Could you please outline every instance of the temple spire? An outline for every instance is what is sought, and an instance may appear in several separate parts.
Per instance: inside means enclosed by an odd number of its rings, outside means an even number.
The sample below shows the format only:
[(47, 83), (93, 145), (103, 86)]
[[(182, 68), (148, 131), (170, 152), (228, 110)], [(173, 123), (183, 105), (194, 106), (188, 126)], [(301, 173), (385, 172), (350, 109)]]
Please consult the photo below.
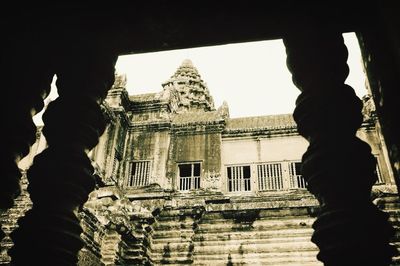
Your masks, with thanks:
[(191, 111), (210, 111), (215, 110), (214, 106), (214, 102), (212, 97), (209, 92), (208, 88), (206, 84), (202, 79), (198, 71), (190, 59), (185, 59), (175, 72), (171, 77), (171, 78), (162, 84), (164, 90), (174, 91), (177, 92), (178, 97), (177, 102), (178, 107), (176, 111), (179, 113)]

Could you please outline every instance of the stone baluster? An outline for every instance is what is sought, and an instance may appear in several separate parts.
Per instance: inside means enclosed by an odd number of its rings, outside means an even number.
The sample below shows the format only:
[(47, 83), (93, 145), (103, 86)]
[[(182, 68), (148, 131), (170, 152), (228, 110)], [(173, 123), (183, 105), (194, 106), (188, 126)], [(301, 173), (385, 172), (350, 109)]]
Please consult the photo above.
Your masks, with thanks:
[(393, 234), (393, 229), (388, 220), (388, 216), (379, 210), (372, 203), (370, 198), (371, 188), (377, 179), (375, 171), (375, 160), (369, 145), (359, 139), (355, 135), (362, 122), (361, 110), (363, 105), (352, 88), (344, 83), (349, 71), (346, 61), (348, 54), (341, 33), (322, 29), (305, 29), (289, 33), (284, 38), (287, 55), (287, 65), (292, 74), (293, 82), (300, 89), (301, 93), (296, 102), (296, 108), (294, 112), (294, 118), (298, 126), (299, 133), (309, 141), (309, 146), (302, 159), (304, 176), (308, 183), (308, 190), (315, 195), (319, 201), (321, 209), (317, 219), (313, 225), (314, 231), (312, 241), (319, 247), (320, 251), (316, 257), (327, 266), (360, 265), (389, 265), (395, 250), (389, 243), (389, 239)]
[[(0, 212), (8, 209), (12, 207), (15, 199), (20, 193), (20, 184), (21, 173), (18, 167), (18, 162), (29, 153), (30, 147), (36, 140), (36, 127), (32, 120), (32, 116), (40, 111), (44, 105), (43, 100), (50, 91), (50, 86), (54, 72), (51, 72), (50, 62), (45, 57), (40, 60), (32, 54), (22, 52), (23, 48), (14, 53), (10, 47), (8, 54), (2, 54), (2, 75), (4, 75), (4, 97), (1, 105), (4, 120), (2, 122), (6, 136), (5, 140), (2, 147), (2, 155), (0, 184)], [(5, 236), (0, 227), (0, 240)]]
[(15, 245), (10, 251), (13, 265), (75, 265), (77, 261), (77, 254), (83, 245), (80, 235), (82, 231), (77, 216), (78, 209), (87, 199), (88, 194), (94, 189), (93, 167), (86, 153), (97, 144), (99, 137), (105, 129), (105, 124), (99, 104), (104, 97), (114, 81), (114, 67), (117, 57), (96, 48), (97, 43), (84, 48), (80, 47), (71, 52), (65, 54), (56, 65), (57, 85), (59, 96), (56, 100), (50, 103), (43, 117), (44, 125), (43, 132), (48, 144), (48, 148), (35, 157), (32, 167), (28, 171), (29, 184), (28, 189), (34, 206), (24, 217), (19, 220), (19, 228), (11, 234)]

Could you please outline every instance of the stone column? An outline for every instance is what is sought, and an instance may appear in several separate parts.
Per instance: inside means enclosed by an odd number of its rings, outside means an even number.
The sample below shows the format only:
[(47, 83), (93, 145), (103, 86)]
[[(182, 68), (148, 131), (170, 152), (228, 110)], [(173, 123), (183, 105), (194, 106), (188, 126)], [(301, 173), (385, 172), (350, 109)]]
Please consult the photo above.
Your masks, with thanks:
[[(2, 154), (0, 184), (0, 213), (12, 207), (14, 203), (14, 199), (20, 194), (20, 184), (21, 172), (17, 165), (19, 161), (29, 153), (30, 147), (36, 140), (36, 127), (32, 120), (32, 116), (41, 110), (44, 105), (43, 100), (50, 91), (50, 86), (54, 72), (52, 72), (49, 60), (39, 50), (34, 53), (27, 48), (22, 49), (17, 43), (26, 43), (25, 38), (21, 37), (22, 40), (3, 40), (4, 44), (15, 47), (4, 48), (1, 58), (1, 72), (3, 83), (3, 96), (1, 104), (1, 112), (3, 116), (2, 120), (4, 139), (2, 146)], [(0, 240), (5, 237), (0, 224)], [(35, 49), (34, 43), (31, 48)]]
[(48, 144), (48, 148), (35, 157), (32, 167), (28, 171), (29, 184), (28, 189), (34, 206), (19, 222), (19, 227), (12, 235), (15, 246), (10, 250), (13, 265), (75, 265), (77, 261), (77, 254), (83, 245), (80, 235), (82, 231), (76, 215), (79, 207), (86, 201), (88, 195), (94, 188), (93, 168), (86, 153), (97, 144), (99, 137), (105, 129), (105, 124), (99, 104), (106, 95), (107, 91), (112, 85), (114, 81), (114, 67), (117, 57), (105, 49), (98, 49), (99, 42), (90, 44), (80, 43), (72, 48), (65, 45), (66, 50), (57, 63), (57, 85), (59, 96), (56, 100), (50, 103), (43, 117), (44, 125), (43, 132)]
[(321, 249), (317, 257), (326, 266), (361, 265), (389, 265), (395, 250), (389, 243), (389, 239), (393, 234), (393, 229), (388, 221), (388, 216), (373, 205), (370, 198), (371, 188), (377, 179), (375, 171), (375, 160), (368, 145), (356, 137), (355, 133), (362, 123), (362, 104), (352, 88), (344, 83), (349, 71), (346, 61), (348, 53), (341, 34), (321, 26), (320, 28), (305, 27), (286, 34), (284, 39), (287, 55), (287, 65), (292, 74), (293, 82), (302, 91), (296, 102), (294, 117), (300, 134), (308, 140), (310, 144), (302, 159), (304, 176), (308, 183), (308, 190), (316, 196), (321, 206), (319, 215), (313, 226), (315, 230), (311, 240)]

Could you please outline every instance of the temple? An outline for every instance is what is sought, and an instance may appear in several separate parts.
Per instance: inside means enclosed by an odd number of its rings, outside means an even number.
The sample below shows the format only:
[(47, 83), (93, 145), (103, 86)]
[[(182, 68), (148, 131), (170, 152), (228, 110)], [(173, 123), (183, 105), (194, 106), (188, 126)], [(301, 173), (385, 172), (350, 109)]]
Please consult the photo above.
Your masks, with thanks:
[[(228, 102), (216, 108), (210, 91), (191, 61), (186, 58), (170, 78), (162, 84), (163, 90), (157, 93), (128, 95), (125, 75), (116, 75), (114, 84), (101, 105), (107, 126), (97, 145), (89, 154), (96, 179), (96, 189), (90, 193), (88, 200), (79, 211), (79, 215), (83, 232), (81, 236), (85, 244), (79, 253), (79, 265), (154, 265), (167, 264), (220, 265), (323, 265), (316, 258), (319, 249), (311, 241), (312, 225), (320, 209), (318, 201), (307, 189), (307, 182), (303, 176), (301, 159), (309, 144), (299, 133), (292, 114), (270, 115), (252, 117), (230, 118)], [(363, 99), (363, 123), (356, 136), (368, 143), (376, 160), (375, 173), (378, 179), (373, 187), (371, 199), (382, 210), (389, 214), (389, 220), (396, 227), (400, 213), (398, 196), (393, 173), (389, 162), (387, 149), (371, 97), (367, 94)], [(31, 205), (26, 189), (26, 179), (23, 179), (23, 193), (17, 200), (15, 206), (2, 215), (3, 230), (9, 235), (16, 226), (16, 221)], [(19, 163), (24, 174), (28, 170), (34, 155), (41, 152), (47, 144), (39, 127), (36, 142), (31, 149), (31, 153)], [(6, 252), (13, 244), (8, 235), (2, 242), (1, 264), (10, 262)], [(330, 170), (339, 176), (348, 170), (340, 165), (332, 164)], [(398, 239), (394, 236), (392, 243), (397, 244)], [(347, 185), (344, 179), (343, 188)]]
[[(308, 211), (303, 217), (315, 216), (310, 232), (303, 239), (316, 254), (315, 259), (327, 266), (360, 265), (389, 266), (398, 259), (395, 241), (398, 226), (395, 218), (397, 193), (393, 198), (385, 196), (377, 171), (376, 146), (358, 136), (376, 131), (362, 120), (363, 101), (346, 82), (349, 72), (347, 48), (342, 33), (354, 32), (357, 36), (370, 89), (370, 97), (380, 123), (375, 128), (386, 144), (389, 165), (398, 189), (400, 185), (400, 128), (399, 111), (400, 57), (399, 8), (394, 1), (370, 1), (359, 4), (336, 1), (273, 1), (266, 6), (264, 2), (204, 1), (195, 5), (163, 0), (120, 5), (100, 4), (26, 5), (19, 3), (3, 9), (0, 26), (2, 45), (0, 52), (0, 73), (4, 95), (0, 106), (3, 116), (4, 134), (1, 159), (0, 216), (11, 218), (1, 221), (0, 240), (14, 242), (8, 251), (12, 265), (75, 265), (80, 261), (128, 264), (132, 261), (157, 264), (187, 259), (185, 263), (201, 264), (200, 260), (240, 265), (241, 257), (252, 262), (269, 259), (284, 260), (281, 255), (263, 251), (286, 238), (274, 229), (273, 217), (288, 221), (296, 206), (312, 193), (319, 208), (308, 208), (312, 203), (303, 203)], [(308, 141), (308, 145), (301, 158), (301, 176), (306, 182), (307, 193), (290, 208), (275, 209), (259, 202), (280, 202), (280, 193), (290, 194), (294, 189), (278, 191), (282, 187), (290, 187), (289, 163), (281, 163), (282, 180), (272, 173), (261, 165), (270, 163), (263, 141), (277, 139), (273, 133), (266, 139), (259, 133), (262, 162), (241, 157), (243, 149), (226, 155), (224, 147), (231, 144), (229, 135), (241, 141), (254, 129), (242, 130), (239, 121), (218, 119), (209, 99), (195, 96), (179, 106), (169, 106), (164, 102), (177, 96), (154, 99), (138, 99), (138, 110), (123, 90), (112, 87), (115, 82), (115, 64), (121, 55), (276, 39), (282, 39), (286, 52), (286, 63), (299, 94), (293, 114), (298, 134)], [(44, 125), (39, 135), (31, 116), (41, 111), (55, 75), (59, 97), (49, 104), (43, 116)], [(42, 133), (46, 141), (45, 149), (34, 157), (25, 179), (18, 166)], [(162, 143), (161, 136), (165, 137), (169, 149), (166, 156), (162, 150), (127, 150), (128, 144), (153, 148)], [(33, 206), (23, 214), (13, 210), (27, 204), (22, 199), (28, 191)], [(299, 239), (272, 249), (278, 253), (299, 243)], [(199, 113), (196, 124), (186, 121), (186, 111)], [(184, 153), (198, 151), (214, 155), (203, 161), (201, 152), (188, 158)], [(168, 163), (163, 170), (154, 161), (165, 155)], [(204, 149), (212, 142), (220, 142), (221, 151)], [(165, 171), (165, 179), (159, 186), (154, 181), (162, 178), (153, 169)], [(277, 194), (273, 201), (266, 200), (274, 194), (259, 191), (271, 187)], [(18, 226), (9, 234), (12, 226), (8, 221), (18, 219)], [(154, 138), (143, 137), (151, 127)], [(383, 174), (385, 165), (378, 159), (378, 166)], [(196, 147), (198, 138), (205, 138), (200, 147)], [(274, 125), (272, 132), (285, 131)], [(190, 150), (183, 141), (192, 141)], [(259, 147), (249, 140), (249, 148)], [(268, 55), (262, 53), (261, 60), (268, 60)], [(381, 174), (385, 182), (391, 178)], [(235, 236), (242, 245), (236, 246)], [(269, 197), (255, 197), (266, 193)]]

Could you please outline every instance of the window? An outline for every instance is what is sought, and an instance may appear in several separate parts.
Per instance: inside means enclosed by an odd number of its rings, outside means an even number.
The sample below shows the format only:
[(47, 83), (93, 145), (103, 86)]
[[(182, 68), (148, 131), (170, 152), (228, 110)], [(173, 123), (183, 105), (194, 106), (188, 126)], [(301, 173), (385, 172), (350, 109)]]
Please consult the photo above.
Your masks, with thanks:
[(290, 162), (289, 165), (290, 184), (290, 188), (306, 188), (307, 183), (306, 182), (304, 178), (302, 177), (301, 166), (301, 162)]
[(253, 163), (246, 165), (227, 166), (227, 184), (229, 192), (247, 191), (251, 191), (251, 181), (252, 183), (251, 175), (253, 168), (257, 179), (253, 178), (258, 184), (258, 191), (279, 191), (293, 189), (303, 189), (307, 187), (307, 183), (302, 175), (301, 168), (301, 161), (278, 161), (276, 162)]
[(232, 192), (239, 191), (250, 191), (251, 189), (251, 181), (250, 177), (251, 177), (250, 165), (246, 165), (244, 166), (231, 166), (227, 167), (228, 187), (228, 191)]
[(266, 164), (261, 164), (257, 165), (258, 181), (258, 186), (260, 191), (271, 190), (282, 190), (284, 187), (283, 181), (282, 164), (280, 163), (264, 163)]
[(129, 174), (127, 186), (134, 187), (140, 187), (145, 186), (149, 184), (149, 180), (151, 168), (150, 165), (150, 161), (133, 161), (129, 162)]
[(201, 168), (200, 163), (181, 163), (183, 164), (178, 164), (179, 174), (179, 190), (182, 191), (187, 191), (193, 189), (199, 189), (200, 187), (200, 178)]

